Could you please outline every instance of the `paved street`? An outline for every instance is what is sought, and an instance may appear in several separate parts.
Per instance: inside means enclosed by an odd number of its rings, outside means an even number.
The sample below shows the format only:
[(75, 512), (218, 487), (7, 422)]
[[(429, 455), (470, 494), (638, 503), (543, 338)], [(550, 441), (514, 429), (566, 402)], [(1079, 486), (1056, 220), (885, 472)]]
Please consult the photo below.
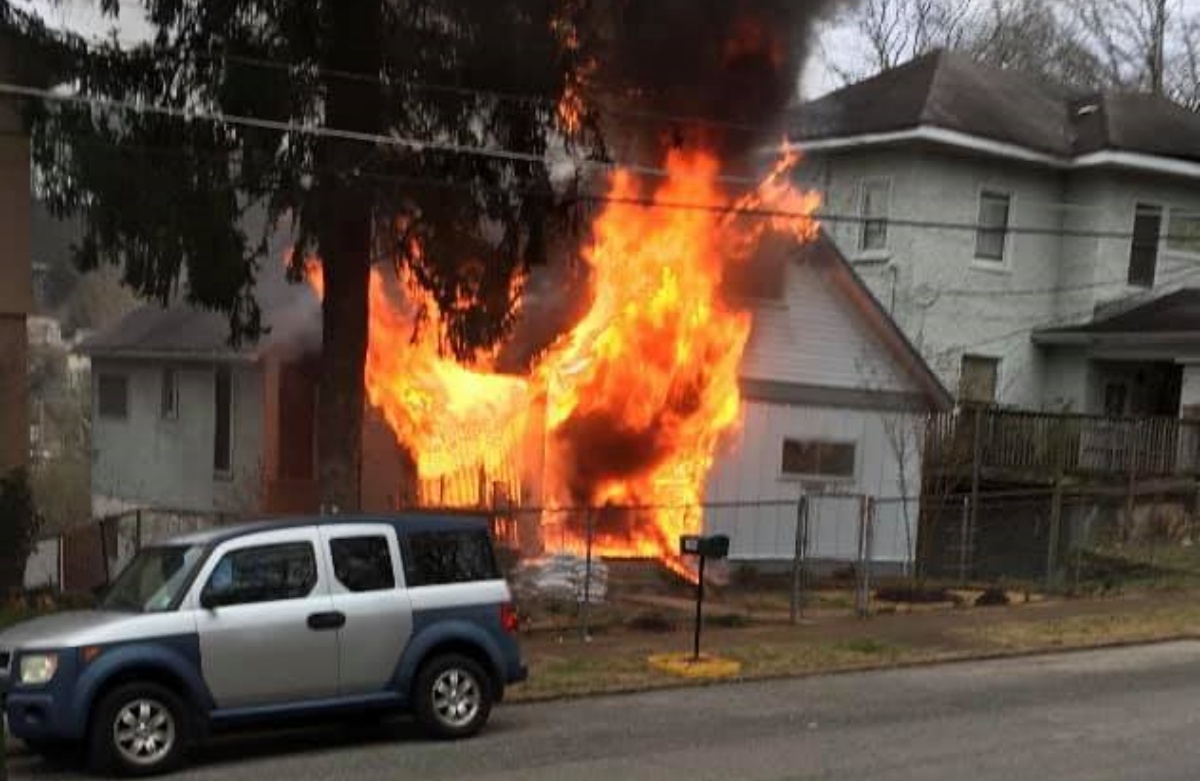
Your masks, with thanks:
[[(219, 781), (391, 779), (676, 779), (701, 780), (804, 779), (995, 781), (1002, 779), (1190, 781), (1200, 775), (1200, 643), (1188, 642), (1142, 648), (712, 688), (539, 705), (502, 707), (485, 737), (459, 745), (423, 742), (406, 722), (384, 727), (366, 735), (349, 728), (310, 729), (290, 736), (242, 736), (206, 749), (180, 778)], [(15, 779), (79, 778), (78, 770), (52, 768), (28, 757), (12, 761)]]

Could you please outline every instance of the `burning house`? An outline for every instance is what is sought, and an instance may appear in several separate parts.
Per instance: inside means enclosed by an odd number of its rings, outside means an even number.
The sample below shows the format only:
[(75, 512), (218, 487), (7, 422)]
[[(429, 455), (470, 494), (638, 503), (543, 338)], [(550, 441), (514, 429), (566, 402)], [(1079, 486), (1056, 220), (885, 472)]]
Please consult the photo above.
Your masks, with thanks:
[[(600, 556), (655, 558), (679, 570), (678, 536), (706, 527), (731, 534), (734, 558), (765, 560), (789, 557), (794, 544), (780, 529), (780, 508), (754, 507), (765, 499), (793, 502), (800, 493), (827, 485), (876, 494), (905, 485), (900, 475), (919, 475), (919, 450), (890, 447), (884, 420), (944, 404), (946, 392), (820, 230), (813, 216), (820, 199), (794, 186), (797, 157), (762, 152), (782, 136), (783, 109), (791, 96), (815, 5), (776, 1), (717, 4), (668, 1), (626, 4), (605, 23), (592, 78), (636, 115), (639, 106), (678, 116), (722, 116), (727, 123), (682, 123), (672, 131), (609, 118), (620, 159), (634, 161), (592, 178), (590, 225), (556, 260), (513, 283), (520, 314), (510, 342), (460, 361), (442, 347), (444, 312), (412, 279), (377, 267), (371, 274), (365, 389), (377, 427), (364, 438), (362, 506), (369, 511), (409, 507), (487, 507), (514, 521), (513, 538), (528, 553), (548, 548), (583, 549), (586, 537)], [(306, 353), (278, 336), (246, 354), (216, 347), (209, 319), (169, 311), (137, 315), (91, 344), (98, 409), (96, 495), (120, 503), (126, 493), (141, 496), (148, 481), (200, 503), (303, 509), (315, 451)], [(155, 438), (143, 469), (126, 469), (138, 437)], [(185, 438), (166, 430), (194, 414), (200, 420)], [(323, 289), (319, 263), (312, 263), (307, 281), (317, 296)], [(184, 328), (182, 352), (159, 343)], [(193, 375), (196, 384), (189, 396), (176, 383)]]

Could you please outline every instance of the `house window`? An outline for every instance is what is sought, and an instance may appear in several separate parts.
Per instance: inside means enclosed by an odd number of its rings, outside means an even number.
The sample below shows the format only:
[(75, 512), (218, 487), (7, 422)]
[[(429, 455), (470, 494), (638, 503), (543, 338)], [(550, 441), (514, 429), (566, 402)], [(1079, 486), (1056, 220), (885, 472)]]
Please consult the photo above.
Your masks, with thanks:
[(1161, 207), (1144, 204), (1137, 204), (1131, 245), (1128, 275), (1128, 283), (1133, 286), (1144, 287), (1153, 287), (1155, 280), (1160, 236), (1163, 216)]
[(214, 373), (214, 471), (220, 474), (227, 474), (231, 471), (232, 455), (232, 377), (229, 367), (219, 367)]
[(878, 252), (887, 249), (889, 206), (891, 184), (889, 179), (873, 179), (862, 182), (860, 197), (860, 215), (862, 219), (859, 238), (859, 250), (865, 252)]
[(995, 403), (997, 394), (999, 358), (970, 355), (963, 355), (960, 375), (959, 392), (960, 400), (975, 403)]
[(162, 419), (173, 420), (178, 418), (178, 378), (176, 370), (172, 368), (163, 368), (161, 376), (161, 394), (160, 411)]
[(1011, 195), (991, 190), (984, 190), (980, 196), (975, 253), (975, 258), (992, 262), (1004, 262), (1011, 203)]
[(1171, 251), (1193, 254), (1200, 254), (1200, 212), (1177, 209), (1171, 209), (1168, 228), (1167, 246)]
[(846, 479), (854, 477), (856, 464), (856, 447), (855, 443), (791, 439), (784, 439), (782, 450), (782, 463), (781, 470), (783, 475), (797, 477), (816, 477)]
[(116, 419), (126, 419), (128, 415), (128, 376), (121, 374), (100, 373), (97, 380), (97, 399), (98, 413), (101, 418)]

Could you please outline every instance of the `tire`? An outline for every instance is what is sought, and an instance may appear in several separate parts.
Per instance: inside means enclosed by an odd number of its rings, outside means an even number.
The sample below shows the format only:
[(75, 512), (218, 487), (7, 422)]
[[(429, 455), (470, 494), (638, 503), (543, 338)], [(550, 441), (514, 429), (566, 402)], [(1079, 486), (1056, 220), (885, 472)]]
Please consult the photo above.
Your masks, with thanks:
[(117, 687), (102, 698), (94, 710), (89, 728), (88, 762), (94, 772), (124, 776), (147, 776), (170, 772), (181, 765), (190, 735), (188, 714), (183, 700), (169, 689), (154, 683), (131, 683)]
[(432, 659), (423, 666), (417, 678), (414, 703), (417, 720), (430, 736), (444, 741), (468, 738), (478, 733), (488, 721), (494, 699), (493, 681), (480, 664), (468, 657), (456, 654), (446, 654)]

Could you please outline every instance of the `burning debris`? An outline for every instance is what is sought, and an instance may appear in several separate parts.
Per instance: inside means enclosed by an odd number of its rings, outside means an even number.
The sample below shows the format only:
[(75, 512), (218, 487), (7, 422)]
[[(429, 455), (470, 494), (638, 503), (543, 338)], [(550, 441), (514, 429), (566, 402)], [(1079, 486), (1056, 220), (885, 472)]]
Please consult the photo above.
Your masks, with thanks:
[[(699, 531), (705, 481), (723, 436), (739, 424), (738, 369), (751, 329), (751, 315), (723, 294), (727, 276), (737, 274), (769, 235), (802, 242), (815, 236), (817, 197), (793, 190), (788, 173), (797, 160), (786, 155), (758, 186), (731, 193), (724, 178), (759, 138), (709, 129), (694, 138), (649, 144), (663, 175), (648, 178), (643, 171), (618, 170), (609, 179), (606, 198), (578, 252), (586, 273), (583, 302), (562, 309), (578, 315), (551, 338), (540, 337), (540, 354), (519, 361), (521, 374), (502, 373), (497, 359), (506, 349), (460, 364), (441, 348), (438, 304), (402, 274), (398, 291), (376, 270), (371, 273), (366, 395), (416, 462), (422, 505), (487, 506), (499, 493), (514, 503), (543, 511), (543, 526), (559, 515), (572, 518), (556, 535), (569, 550), (583, 551), (586, 536), (581, 507), (603, 508), (592, 516), (594, 550), (601, 556), (656, 558), (680, 572), (688, 571), (676, 552), (680, 535)], [(810, 18), (827, 3), (630, 0), (598, 4), (595, 13), (613, 14), (592, 27), (604, 37), (595, 50), (604, 53), (592, 75), (634, 106), (667, 99), (672, 110), (727, 116), (768, 129), (791, 95)], [(764, 208), (789, 215), (768, 219), (737, 214)], [(579, 101), (590, 85), (582, 84), (569, 97)]]

